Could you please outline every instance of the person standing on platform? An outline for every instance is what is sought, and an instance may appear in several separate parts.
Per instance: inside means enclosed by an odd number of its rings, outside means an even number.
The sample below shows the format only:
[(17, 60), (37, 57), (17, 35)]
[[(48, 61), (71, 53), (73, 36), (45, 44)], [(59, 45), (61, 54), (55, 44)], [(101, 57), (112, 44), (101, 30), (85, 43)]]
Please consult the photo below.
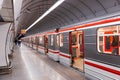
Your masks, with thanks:
[[(118, 55), (118, 35), (114, 35), (113, 38), (112, 45), (113, 49), (112, 54), (117, 55)], [(112, 32), (115, 34), (118, 32), (116, 31)]]
[(21, 47), (21, 40), (19, 38), (18, 42), (18, 46)]

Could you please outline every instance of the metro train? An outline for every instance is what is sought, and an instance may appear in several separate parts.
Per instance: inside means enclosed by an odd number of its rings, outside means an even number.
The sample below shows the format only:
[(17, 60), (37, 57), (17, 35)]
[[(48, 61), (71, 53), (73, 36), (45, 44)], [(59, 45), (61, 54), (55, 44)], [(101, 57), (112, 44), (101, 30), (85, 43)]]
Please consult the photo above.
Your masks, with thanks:
[(52, 31), (48, 31), (43, 33), (39, 33), (25, 37), (22, 40), (25, 44), (33, 48), (46, 55), (55, 61), (57, 61), (64, 65), (72, 67), (85, 73), (93, 76), (101, 80), (120, 80), (120, 40), (120, 17), (111, 17), (113, 18), (108, 18), (101, 20), (88, 23), (70, 27), (57, 29)]

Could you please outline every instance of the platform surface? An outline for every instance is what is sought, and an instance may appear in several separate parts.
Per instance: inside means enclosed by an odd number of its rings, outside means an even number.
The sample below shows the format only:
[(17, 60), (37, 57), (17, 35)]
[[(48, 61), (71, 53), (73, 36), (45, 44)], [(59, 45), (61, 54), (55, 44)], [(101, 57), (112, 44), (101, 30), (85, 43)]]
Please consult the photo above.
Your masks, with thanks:
[(54, 61), (49, 58), (48, 57), (48, 56), (42, 54), (22, 44), (21, 47), (17, 47), (17, 46), (15, 47), (14, 58), (12, 63), (13, 67), (12, 69), (13, 69), (11, 74), (0, 75), (0, 80), (96, 80), (96, 79), (90, 76), (85, 76), (85, 74), (70, 67), (67, 67), (59, 63)]

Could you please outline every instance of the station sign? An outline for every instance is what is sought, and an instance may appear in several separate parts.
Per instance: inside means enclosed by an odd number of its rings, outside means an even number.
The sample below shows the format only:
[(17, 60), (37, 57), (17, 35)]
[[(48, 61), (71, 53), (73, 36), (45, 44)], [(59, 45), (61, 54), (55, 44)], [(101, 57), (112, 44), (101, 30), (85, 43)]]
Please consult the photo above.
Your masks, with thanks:
[(26, 30), (25, 29), (21, 29), (21, 34), (26, 34)]

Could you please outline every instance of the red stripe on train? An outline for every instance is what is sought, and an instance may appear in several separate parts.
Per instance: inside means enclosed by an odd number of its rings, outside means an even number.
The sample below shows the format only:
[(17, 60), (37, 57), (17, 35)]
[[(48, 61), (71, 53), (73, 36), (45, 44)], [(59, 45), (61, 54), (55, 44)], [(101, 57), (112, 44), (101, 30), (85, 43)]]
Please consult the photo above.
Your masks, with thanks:
[(103, 66), (96, 64), (86, 61), (85, 60), (85, 64), (98, 68), (112, 73), (115, 74), (120, 75), (120, 71), (113, 69)]
[(70, 56), (62, 54), (59, 55), (67, 58), (72, 58)]
[(37, 46), (39, 47), (37, 48), (44, 49), (44, 47)]
[(55, 54), (59, 54), (59, 52), (54, 51), (50, 50), (48, 51)]

